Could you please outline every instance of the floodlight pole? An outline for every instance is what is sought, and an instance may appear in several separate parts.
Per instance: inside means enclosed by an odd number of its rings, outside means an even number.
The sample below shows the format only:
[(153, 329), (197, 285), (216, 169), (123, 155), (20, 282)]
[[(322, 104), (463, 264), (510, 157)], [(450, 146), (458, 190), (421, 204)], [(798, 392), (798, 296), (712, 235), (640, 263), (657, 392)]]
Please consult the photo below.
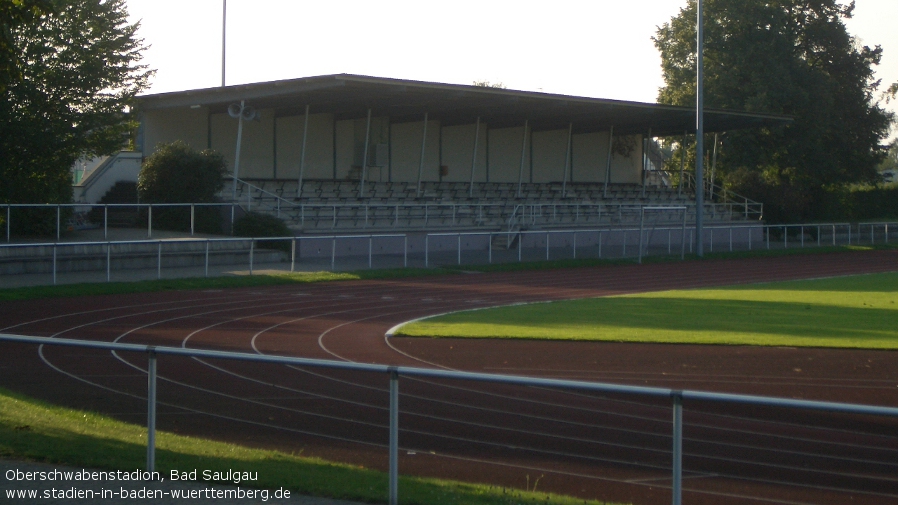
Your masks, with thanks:
[(222, 28), (222, 52), (221, 75), (221, 86), (224, 87), (225, 86), (226, 56), (226, 0), (223, 0)]
[(696, 119), (697, 128), (696, 139), (696, 171), (695, 175), (696, 185), (695, 194), (696, 216), (695, 250), (697, 257), (703, 257), (703, 217), (704, 195), (703, 166), (703, 143), (704, 125), (703, 110), (704, 106), (703, 93), (703, 11), (702, 0), (697, 0), (697, 86)]

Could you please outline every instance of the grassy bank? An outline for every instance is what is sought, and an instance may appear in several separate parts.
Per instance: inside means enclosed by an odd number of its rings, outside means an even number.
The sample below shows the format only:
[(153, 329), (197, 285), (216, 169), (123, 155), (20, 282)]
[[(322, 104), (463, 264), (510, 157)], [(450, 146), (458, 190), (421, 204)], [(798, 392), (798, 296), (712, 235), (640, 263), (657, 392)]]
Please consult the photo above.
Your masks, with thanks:
[(514, 306), (463, 312), (427, 319), (399, 328), (398, 335), (415, 336), (581, 340), (705, 344), (830, 347), (841, 348), (898, 349), (898, 272), (813, 280), (796, 281), (692, 290), (682, 290)]
[[(146, 427), (121, 422), (98, 414), (51, 406), (0, 388), (0, 457), (100, 469), (133, 471), (144, 467), (146, 455)], [(302, 494), (373, 503), (386, 503), (388, 479), (385, 473), (350, 465), (333, 463), (311, 458), (264, 450), (251, 449), (229, 444), (166, 433), (157, 432), (156, 468), (164, 477), (172, 470), (208, 469), (212, 471), (258, 472), (258, 480), (251, 485), (266, 489), (283, 487)], [(545, 504), (571, 505), (582, 504), (598, 505), (600, 502), (530, 491), (415, 477), (400, 477), (400, 503), (427, 505), (469, 504), (476, 505)]]

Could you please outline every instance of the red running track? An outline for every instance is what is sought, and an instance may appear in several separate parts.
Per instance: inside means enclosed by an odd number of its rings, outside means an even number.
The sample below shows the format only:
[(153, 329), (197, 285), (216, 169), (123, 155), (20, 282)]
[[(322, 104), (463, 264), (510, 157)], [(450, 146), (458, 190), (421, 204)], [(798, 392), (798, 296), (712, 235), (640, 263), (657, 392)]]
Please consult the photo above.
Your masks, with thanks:
[[(19, 334), (246, 351), (286, 355), (655, 386), (898, 406), (898, 352), (602, 343), (384, 338), (386, 330), (399, 322), (446, 311), (503, 304), (672, 289), (898, 270), (898, 254), (892, 250), (758, 259), (726, 260), (529, 272), (462, 275), (242, 289), (156, 293), (5, 303), (0, 307), (0, 332)], [(401, 474), (437, 476), (522, 488), (539, 480), (538, 489), (589, 498), (643, 504), (670, 503), (670, 404), (633, 396), (594, 395), (507, 386), (404, 378), (401, 383)], [(685, 404), (684, 503), (898, 503), (898, 420), (697, 403)], [(165, 357), (159, 360), (159, 429), (272, 448), (385, 469), (387, 437), (387, 378), (377, 375)], [(0, 384), (60, 404), (104, 412), (132, 422), (145, 423), (145, 356), (86, 350), (2, 344)]]

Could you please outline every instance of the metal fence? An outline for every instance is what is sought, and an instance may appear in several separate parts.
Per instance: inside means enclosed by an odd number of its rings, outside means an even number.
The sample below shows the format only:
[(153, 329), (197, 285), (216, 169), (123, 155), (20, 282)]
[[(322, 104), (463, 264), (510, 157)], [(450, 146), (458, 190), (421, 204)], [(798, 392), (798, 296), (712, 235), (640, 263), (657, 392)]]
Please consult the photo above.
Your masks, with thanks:
[(830, 402), (799, 400), (783, 398), (621, 385), (607, 383), (537, 378), (522, 376), (464, 372), (291, 357), (120, 343), (0, 334), (0, 341), (53, 346), (64, 346), (126, 352), (146, 353), (148, 357), (147, 373), (147, 425), (148, 429), (146, 463), (147, 471), (155, 471), (155, 451), (157, 396), (157, 356), (162, 355), (231, 360), (306, 367), (369, 372), (385, 374), (389, 377), (389, 504), (398, 504), (399, 448), (399, 383), (401, 377), (419, 377), (493, 383), (566, 391), (596, 392), (670, 400), (671, 418), (670, 474), (672, 481), (671, 502), (675, 505), (681, 504), (683, 475), (683, 401), (690, 401), (748, 405), (898, 418), (898, 408)]
[[(678, 226), (658, 225), (645, 218), (645, 212), (655, 210), (646, 206), (639, 226), (603, 228), (566, 228), (535, 230), (434, 232), (383, 234), (307, 235), (285, 237), (151, 239), (122, 241), (17, 243), (0, 244), (0, 276), (35, 273), (48, 274), (53, 285), (58, 283), (58, 273), (80, 271), (104, 272), (105, 276), (93, 280), (112, 281), (114, 272), (127, 270), (131, 278), (160, 279), (166, 276), (211, 276), (235, 268), (253, 273), (261, 264), (265, 269), (289, 272), (317, 270), (340, 271), (379, 268), (431, 267), (441, 265), (467, 265), (591, 258), (602, 259), (630, 259), (640, 262), (644, 256), (675, 255), (682, 257), (694, 250), (694, 229), (684, 219)], [(840, 223), (781, 225), (743, 224), (705, 226), (705, 251), (725, 252), (889, 243), (894, 240), (895, 222), (858, 223)], [(225, 266), (215, 273), (211, 266)]]

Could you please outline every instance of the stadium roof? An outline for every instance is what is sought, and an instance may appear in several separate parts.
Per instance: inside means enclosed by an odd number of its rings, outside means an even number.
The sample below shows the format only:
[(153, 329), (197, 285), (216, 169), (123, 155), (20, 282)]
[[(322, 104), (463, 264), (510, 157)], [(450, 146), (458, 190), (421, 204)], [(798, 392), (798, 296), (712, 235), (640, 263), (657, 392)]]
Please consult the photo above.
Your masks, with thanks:
[[(430, 120), (439, 120), (443, 125), (470, 124), (478, 117), (492, 128), (519, 126), (527, 120), (533, 130), (550, 130), (567, 128), (571, 122), (575, 133), (605, 131), (613, 124), (616, 134), (646, 133), (650, 128), (653, 136), (670, 136), (695, 131), (695, 108), (493, 88), (469, 85), (447, 84), (343, 74), (338, 74), (139, 96), (139, 109), (146, 110), (206, 105), (212, 113), (224, 113), (229, 105), (241, 100), (258, 109), (275, 109), (278, 116), (303, 115), (308, 104), (312, 113), (334, 113), (338, 120), (365, 117), (369, 108), (374, 116), (389, 116), (392, 123), (421, 121), (426, 112)], [(782, 125), (792, 120), (787, 116), (712, 109), (705, 109), (705, 132), (712, 132)]]

